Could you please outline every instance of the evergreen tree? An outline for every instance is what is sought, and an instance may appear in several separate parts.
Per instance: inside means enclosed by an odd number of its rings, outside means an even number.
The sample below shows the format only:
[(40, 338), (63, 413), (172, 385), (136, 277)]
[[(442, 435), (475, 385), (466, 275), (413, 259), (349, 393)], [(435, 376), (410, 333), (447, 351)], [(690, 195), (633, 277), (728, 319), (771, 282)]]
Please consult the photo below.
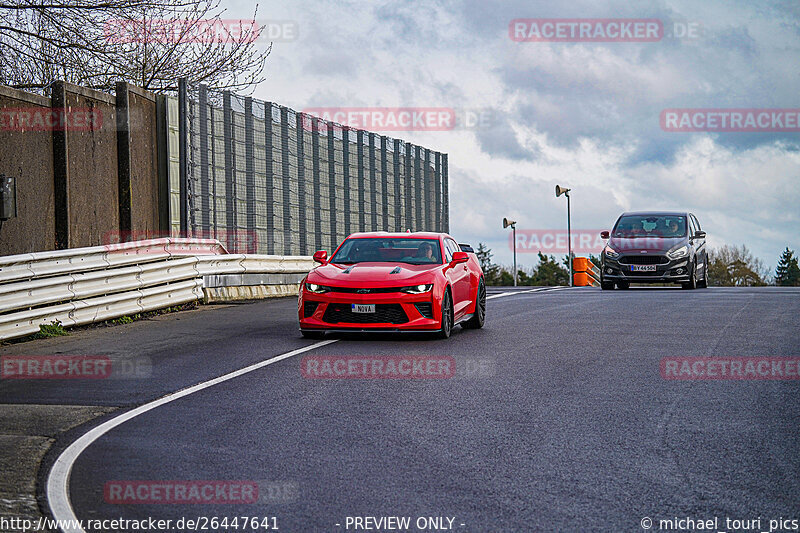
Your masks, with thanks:
[(782, 254), (775, 272), (775, 284), (779, 286), (800, 286), (800, 267), (798, 264), (798, 258), (794, 256), (794, 252), (787, 247)]
[(500, 268), (492, 263), (492, 254), (490, 249), (483, 243), (479, 242), (478, 248), (476, 252), (476, 255), (484, 274), (485, 285), (501, 285), (500, 272)]

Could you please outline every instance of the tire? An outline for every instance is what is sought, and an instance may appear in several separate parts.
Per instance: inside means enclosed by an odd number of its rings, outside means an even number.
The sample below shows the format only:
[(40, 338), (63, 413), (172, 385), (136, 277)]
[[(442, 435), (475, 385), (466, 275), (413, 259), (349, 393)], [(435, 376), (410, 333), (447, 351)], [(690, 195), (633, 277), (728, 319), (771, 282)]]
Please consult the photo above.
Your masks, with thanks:
[(304, 338), (309, 339), (314, 339), (318, 340), (324, 338), (325, 332), (323, 331), (305, 330), (301, 330), (301, 334)]
[(622, 281), (620, 282), (616, 282), (616, 286), (620, 289), (624, 290), (629, 289), (630, 285), (631, 284), (627, 281)]
[(696, 269), (693, 265), (689, 281), (681, 284), (683, 289), (688, 290), (692, 290), (696, 289), (698, 285), (696, 275)]
[(452, 331), (453, 323), (453, 306), (449, 288), (447, 288), (443, 297), (441, 307), (442, 311), (441, 322), (441, 327), (437, 334), (439, 338), (445, 339), (449, 338)]
[(476, 297), (475, 311), (472, 317), (467, 321), (461, 324), (463, 329), (479, 329), (483, 327), (485, 321), (486, 305), (486, 292), (483, 279), (480, 279)]
[(613, 290), (615, 286), (615, 282), (608, 282), (601, 280), (601, 289), (604, 290)]

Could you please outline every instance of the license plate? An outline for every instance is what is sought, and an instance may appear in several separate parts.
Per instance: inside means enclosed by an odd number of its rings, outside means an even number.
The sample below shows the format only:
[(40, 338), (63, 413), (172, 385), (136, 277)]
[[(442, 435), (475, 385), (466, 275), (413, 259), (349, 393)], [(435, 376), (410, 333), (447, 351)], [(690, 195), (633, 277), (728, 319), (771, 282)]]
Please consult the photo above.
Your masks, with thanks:
[(375, 313), (375, 304), (351, 304), (351, 309), (353, 313)]
[(637, 271), (644, 272), (651, 271), (653, 272), (657, 270), (656, 265), (631, 265), (631, 271)]

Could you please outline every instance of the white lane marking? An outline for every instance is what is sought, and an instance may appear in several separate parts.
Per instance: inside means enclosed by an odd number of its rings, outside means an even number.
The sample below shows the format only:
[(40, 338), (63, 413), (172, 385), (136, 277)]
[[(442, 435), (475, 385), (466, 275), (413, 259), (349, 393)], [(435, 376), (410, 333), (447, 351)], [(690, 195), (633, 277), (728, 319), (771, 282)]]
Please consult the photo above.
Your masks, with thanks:
[(86, 533), (84, 529), (80, 528), (69, 498), (69, 479), (73, 465), (81, 453), (104, 434), (127, 421), (155, 408), (178, 399), (288, 358), (337, 342), (338, 339), (331, 339), (285, 353), (173, 393), (135, 408), (105, 422), (85, 433), (62, 452), (53, 465), (48, 476), (46, 490), (48, 503), (54, 519), (64, 524), (72, 523), (74, 527), (62, 527), (63, 533)]
[(571, 288), (569, 287), (541, 287), (536, 289), (511, 291), (487, 296), (487, 300), (490, 299), (503, 297), (511, 295), (520, 294), (524, 294), (545, 291), (561, 290)]
[(498, 298), (506, 296), (513, 294), (516, 294), (516, 292), (504, 292), (506, 293), (493, 294), (495, 295), (487, 296), (486, 299), (488, 300), (496, 298)]

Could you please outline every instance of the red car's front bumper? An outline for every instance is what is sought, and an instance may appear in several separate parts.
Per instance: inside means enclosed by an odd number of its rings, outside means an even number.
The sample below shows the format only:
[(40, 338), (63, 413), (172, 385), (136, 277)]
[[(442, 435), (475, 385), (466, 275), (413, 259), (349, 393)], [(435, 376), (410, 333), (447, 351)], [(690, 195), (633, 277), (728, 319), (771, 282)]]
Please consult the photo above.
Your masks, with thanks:
[[(391, 330), (414, 331), (434, 331), (440, 328), (441, 311), (439, 302), (434, 298), (432, 291), (418, 295), (399, 292), (393, 293), (363, 294), (340, 292), (331, 292), (320, 294), (312, 293), (303, 288), (298, 299), (298, 313), (300, 328), (304, 330)], [(376, 314), (360, 314), (351, 312), (351, 304), (376, 304)]]

